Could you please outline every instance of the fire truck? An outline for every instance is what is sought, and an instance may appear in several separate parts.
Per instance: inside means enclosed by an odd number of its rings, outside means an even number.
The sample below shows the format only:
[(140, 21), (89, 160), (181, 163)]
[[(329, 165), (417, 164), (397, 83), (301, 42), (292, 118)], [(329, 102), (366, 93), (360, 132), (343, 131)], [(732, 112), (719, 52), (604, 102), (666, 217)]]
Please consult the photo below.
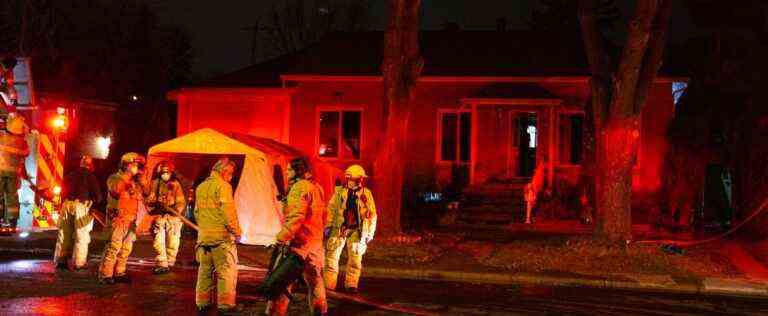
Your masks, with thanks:
[[(17, 61), (10, 68), (7, 56), (4, 60), (4, 70), (0, 79), (0, 95), (5, 112), (23, 117), (27, 127), (24, 134), (29, 152), (19, 173), (20, 184), (18, 189), (19, 215), (16, 220), (5, 220), (0, 226), (0, 234), (12, 234), (34, 230), (55, 229), (60, 207), (65, 154), (68, 128), (72, 111), (63, 104), (54, 106), (38, 104), (33, 83), (29, 59), (14, 57)], [(4, 214), (9, 207), (8, 203), (0, 206)]]

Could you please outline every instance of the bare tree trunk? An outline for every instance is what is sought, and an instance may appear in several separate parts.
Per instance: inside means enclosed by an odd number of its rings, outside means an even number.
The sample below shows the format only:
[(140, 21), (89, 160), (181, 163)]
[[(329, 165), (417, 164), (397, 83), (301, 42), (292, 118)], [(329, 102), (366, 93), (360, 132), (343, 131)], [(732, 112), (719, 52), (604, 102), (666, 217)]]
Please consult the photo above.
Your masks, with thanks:
[(596, 213), (597, 215), (595, 237), (614, 242), (631, 240), (631, 195), (632, 171), (638, 150), (640, 131), (640, 116), (641, 110), (651, 89), (662, 60), (666, 31), (671, 10), (671, 0), (656, 0), (638, 1), (634, 17), (628, 26), (628, 35), (623, 51), (618, 58), (611, 56), (603, 46), (595, 15), (597, 0), (581, 0), (579, 13), (583, 38), (592, 74), (590, 84), (592, 95), (592, 106), (587, 108), (594, 124), (596, 149), (594, 157)]
[(384, 89), (384, 135), (380, 150), (374, 165), (374, 179), (376, 187), (377, 199), (381, 214), (379, 222), (380, 228), (384, 233), (395, 233), (401, 231), (401, 216), (403, 179), (406, 157), (407, 132), (410, 113), (410, 104), (413, 98), (414, 89), (423, 65), (419, 51), (418, 36), (420, 0), (389, 0), (389, 23), (385, 34), (382, 70)]

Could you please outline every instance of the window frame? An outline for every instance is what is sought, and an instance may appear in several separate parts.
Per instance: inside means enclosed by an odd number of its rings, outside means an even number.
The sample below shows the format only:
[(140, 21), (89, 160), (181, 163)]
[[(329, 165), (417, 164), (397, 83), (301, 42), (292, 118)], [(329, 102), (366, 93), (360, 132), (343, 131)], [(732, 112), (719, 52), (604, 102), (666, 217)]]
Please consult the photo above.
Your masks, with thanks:
[[(584, 136), (586, 129), (584, 125), (586, 122), (586, 112), (582, 110), (566, 110), (564, 111), (558, 111), (556, 114), (557, 138), (557, 142), (558, 150), (557, 148), (558, 155), (557, 160), (557, 166), (559, 167), (578, 168), (583, 166), (585, 155), (584, 147), (583, 144), (584, 140)], [(582, 118), (582, 162), (578, 164), (574, 164), (570, 162), (569, 158), (567, 162), (562, 161), (561, 157), (560, 146), (563, 141), (564, 136), (560, 129), (562, 117), (566, 117), (568, 118), (574, 115), (580, 115)]]
[[(320, 105), (316, 107), (314, 121), (315, 138), (312, 156), (324, 161), (356, 162), (363, 161), (363, 153), (365, 134), (365, 114), (364, 107), (359, 105)], [(360, 112), (360, 154), (358, 158), (332, 157), (324, 157), (319, 155), (320, 135), (320, 117), (322, 112), (335, 112), (339, 113), (339, 123), (337, 143), (339, 150), (343, 141), (343, 112)]]
[[(475, 128), (473, 118), (472, 119), (473, 112), (471, 109), (455, 108), (440, 108), (437, 112), (436, 124), (437, 124), (436, 132), (435, 151), (435, 160), (437, 164), (448, 165), (456, 163), (461, 164), (471, 165), (473, 162), (472, 147), (475, 146), (472, 131)], [(456, 160), (442, 160), (442, 147), (443, 125), (442, 119), (445, 114), (457, 114), (456, 143)], [(460, 115), (466, 113), (470, 115), (470, 128), (469, 133), (470, 141), (469, 161), (461, 161), (461, 131), (462, 133)]]

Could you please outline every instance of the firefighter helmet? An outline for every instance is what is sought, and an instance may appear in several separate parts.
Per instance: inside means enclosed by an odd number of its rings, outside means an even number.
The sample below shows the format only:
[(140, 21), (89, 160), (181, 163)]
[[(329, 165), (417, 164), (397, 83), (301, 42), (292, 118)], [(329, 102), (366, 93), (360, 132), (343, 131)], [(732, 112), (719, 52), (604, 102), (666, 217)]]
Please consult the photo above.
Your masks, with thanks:
[(345, 176), (349, 178), (366, 178), (367, 176), (365, 171), (363, 167), (359, 165), (355, 164), (353, 164), (347, 168), (345, 172)]
[(91, 156), (87, 155), (83, 155), (81, 158), (80, 163), (80, 167), (93, 171), (94, 169), (94, 164), (93, 159)]
[(20, 135), (24, 134), (26, 126), (24, 118), (20, 116), (13, 113), (9, 113), (6, 123), (6, 130), (12, 134), (16, 135)]
[(121, 157), (120, 166), (123, 170), (125, 168), (132, 163), (143, 164), (144, 160), (144, 159), (140, 154), (132, 152), (130, 152), (125, 154)]
[(173, 163), (169, 161), (163, 161), (158, 164), (157, 169), (158, 174), (161, 174), (166, 172), (171, 173), (175, 172), (175, 167)]

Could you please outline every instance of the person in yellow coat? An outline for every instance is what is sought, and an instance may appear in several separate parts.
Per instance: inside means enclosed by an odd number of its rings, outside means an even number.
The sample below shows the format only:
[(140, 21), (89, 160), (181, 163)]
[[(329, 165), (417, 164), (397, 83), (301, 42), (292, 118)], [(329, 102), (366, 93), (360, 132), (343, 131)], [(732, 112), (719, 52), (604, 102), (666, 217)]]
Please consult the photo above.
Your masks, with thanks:
[(358, 165), (350, 165), (345, 172), (346, 184), (342, 186), (337, 186), (328, 206), (329, 221), (326, 230), (327, 234), (324, 276), (326, 287), (332, 290), (336, 290), (339, 268), (339, 260), (343, 250), (346, 246), (348, 258), (344, 283), (345, 289), (351, 293), (357, 293), (359, 281), (362, 269), (362, 259), (367, 249), (367, 245), (373, 238), (376, 230), (377, 214), (374, 200), (371, 191), (362, 184), (367, 176), (364, 169)]
[(99, 281), (106, 284), (127, 283), (131, 281), (126, 274), (126, 268), (127, 260), (132, 251), (133, 244), (136, 238), (136, 223), (140, 205), (148, 193), (148, 183), (142, 175), (142, 170), (145, 158), (136, 153), (126, 153), (121, 157), (120, 170), (109, 177), (107, 181), (108, 197), (107, 210), (113, 210), (110, 236), (105, 247), (99, 271)]
[[(322, 271), (324, 251), (323, 246), (323, 234), (327, 213), (323, 191), (321, 186), (312, 180), (312, 176), (309, 164), (304, 158), (296, 158), (291, 161), (287, 170), (287, 176), (290, 182), (289, 192), (284, 203), (284, 221), (281, 229), (276, 236), (276, 243), (280, 245), (286, 245), (290, 251), (302, 259), (304, 263), (302, 276), (308, 287), (308, 298), (311, 315), (327, 315), (327, 305), (325, 287), (323, 283)], [(293, 289), (290, 284), (285, 293), (273, 300), (268, 301), (266, 313), (270, 315), (286, 315), (290, 300), (290, 296)]]
[(178, 252), (181, 239), (181, 231), (183, 224), (179, 216), (183, 216), (186, 203), (183, 190), (179, 181), (175, 178), (174, 167), (172, 163), (164, 161), (158, 164), (157, 171), (153, 180), (150, 186), (150, 193), (147, 199), (150, 210), (150, 214), (154, 215), (153, 226), (154, 239), (153, 247), (156, 252), (155, 267), (154, 274), (161, 274), (168, 273), (175, 263)]
[(13, 111), (4, 118), (5, 128), (0, 129), (0, 226), (5, 226), (16, 227), (19, 216), (19, 207), (18, 192), (20, 181), (26, 173), (24, 167), (24, 160), (30, 151), (25, 138), (28, 128), (23, 118)]
[[(199, 264), (197, 277), (195, 302), (199, 311), (207, 310), (212, 304), (211, 291), (216, 287), (217, 299), (217, 305), (220, 315), (239, 311), (236, 305), (236, 289), (238, 273), (238, 259), (236, 243), (241, 237), (241, 230), (235, 206), (231, 181), (235, 171), (235, 164), (227, 158), (222, 158), (216, 162), (208, 178), (198, 186), (195, 192), (195, 206), (194, 215), (199, 228), (196, 245), (196, 258)], [(218, 279), (214, 279), (214, 271)]]

